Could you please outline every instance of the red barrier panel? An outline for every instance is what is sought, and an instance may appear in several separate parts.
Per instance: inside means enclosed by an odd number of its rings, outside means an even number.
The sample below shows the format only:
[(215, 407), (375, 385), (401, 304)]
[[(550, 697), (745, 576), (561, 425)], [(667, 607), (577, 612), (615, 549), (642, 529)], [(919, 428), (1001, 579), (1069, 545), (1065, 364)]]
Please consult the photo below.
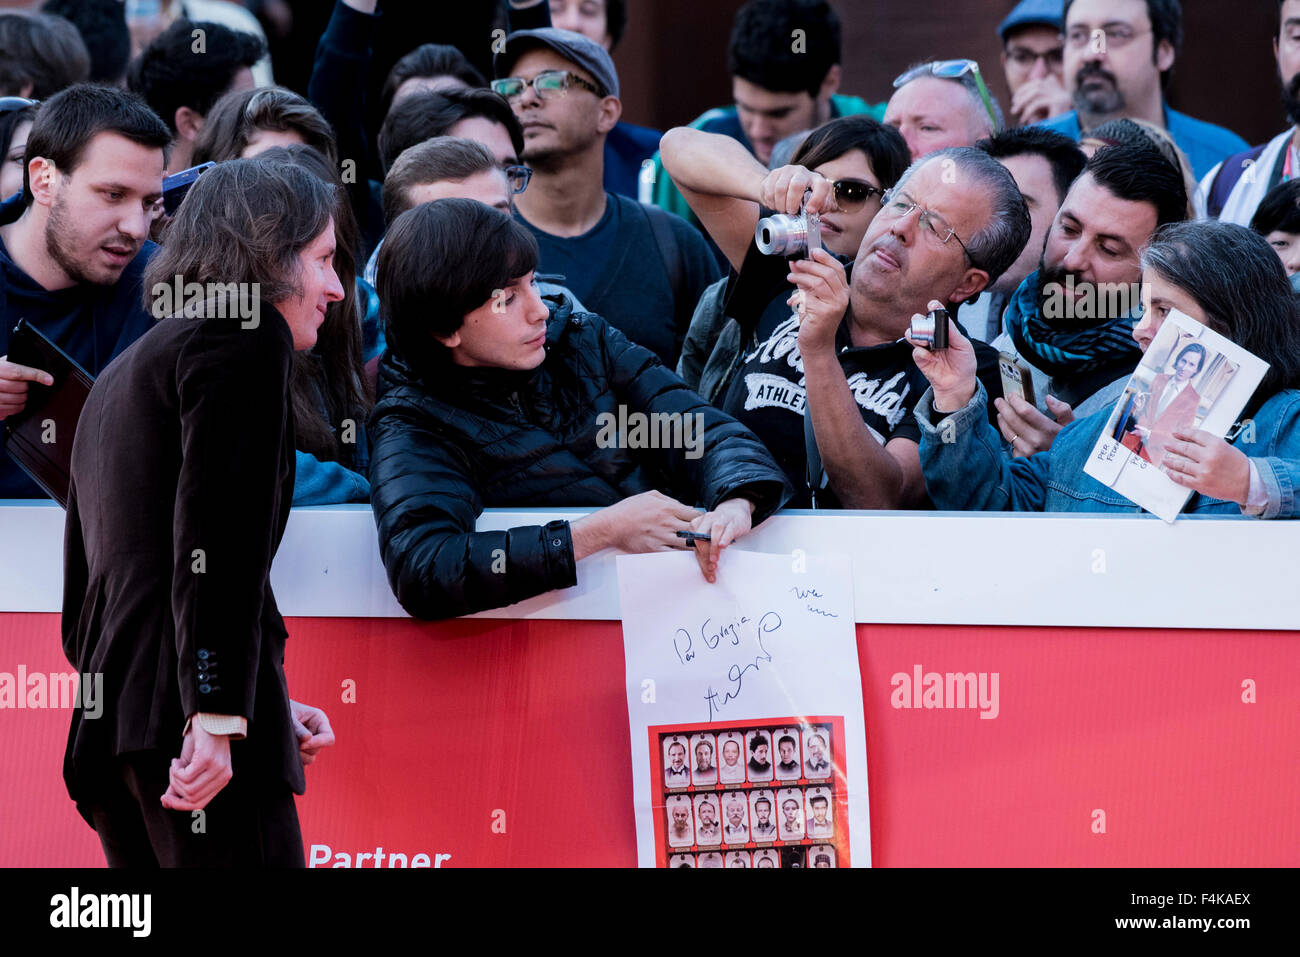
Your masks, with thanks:
[[(1300, 662), (1294, 633), (858, 624), (857, 630), (866, 717), (873, 863), (880, 866), (1297, 866), (1300, 859)], [(403, 619), (292, 619), (286, 664), (292, 695), (327, 710), (339, 742), (308, 769), (308, 792), (299, 802), (305, 843), (318, 866), (349, 863), (392, 865), (630, 866), (636, 863), (630, 749), (620, 624), (614, 622), (460, 620), (430, 625)], [(59, 773), (69, 717), (65, 710), (0, 710), (0, 866), (103, 864), (97, 841), (67, 798)], [(975, 708), (901, 708), (891, 703), (891, 678), (922, 672), (998, 673), (998, 717), (983, 720)], [(0, 672), (66, 672), (55, 614), (0, 613)]]

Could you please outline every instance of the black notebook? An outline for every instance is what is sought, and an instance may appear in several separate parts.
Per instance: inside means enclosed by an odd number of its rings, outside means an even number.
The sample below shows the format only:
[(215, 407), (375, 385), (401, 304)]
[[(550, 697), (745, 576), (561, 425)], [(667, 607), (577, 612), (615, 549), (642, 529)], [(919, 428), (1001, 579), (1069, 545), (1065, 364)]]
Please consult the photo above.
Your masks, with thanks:
[(20, 320), (10, 338), (8, 361), (48, 372), (55, 379), (52, 387), (29, 381), (26, 403), (22, 411), (5, 419), (3, 425), (4, 450), (53, 498), (67, 509), (72, 447), (78, 420), (94, 380), (79, 364), (25, 320)]

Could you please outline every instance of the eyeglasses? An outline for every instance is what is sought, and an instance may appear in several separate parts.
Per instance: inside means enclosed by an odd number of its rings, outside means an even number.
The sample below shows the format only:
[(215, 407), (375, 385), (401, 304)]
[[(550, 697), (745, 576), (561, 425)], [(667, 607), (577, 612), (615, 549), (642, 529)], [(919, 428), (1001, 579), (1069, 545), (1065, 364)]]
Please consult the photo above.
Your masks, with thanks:
[(871, 199), (876, 196), (884, 196), (884, 190), (864, 181), (856, 179), (841, 179), (833, 182), (832, 186), (836, 205), (843, 211), (852, 213), (858, 211)]
[(1065, 35), (1065, 41), (1072, 48), (1079, 49), (1088, 45), (1098, 33), (1104, 34), (1105, 45), (1100, 52), (1105, 52), (1106, 48), (1122, 48), (1141, 35), (1153, 32), (1152, 29), (1136, 30), (1129, 26), (1121, 24), (1103, 28), (1091, 29), (1085, 26), (1074, 26)]
[(1063, 66), (1063, 48), (1056, 48), (1038, 53), (1026, 47), (1013, 47), (1006, 52), (1007, 59), (1017, 67), (1027, 71), (1033, 68), (1042, 59), (1049, 69)]
[(969, 73), (973, 76), (978, 92), (990, 119), (993, 130), (997, 132), (1000, 126), (993, 103), (977, 62), (970, 59), (954, 59), (924, 64), (906, 72), (894, 80), (893, 87), (897, 89), (921, 76), (929, 75), (944, 79), (960, 81), (961, 77)]
[(13, 112), (22, 110), (31, 107), (39, 106), (41, 101), (17, 96), (0, 97), (0, 116)]
[(603, 88), (569, 71), (551, 70), (541, 72), (530, 80), (520, 77), (512, 77), (493, 80), (490, 85), (492, 90), (508, 100), (514, 100), (522, 95), (526, 87), (531, 85), (539, 98), (545, 100), (564, 95), (571, 86), (577, 86), (590, 91), (599, 97), (607, 95)]
[(910, 214), (912, 210), (920, 208), (919, 223), (922, 229), (927, 230), (942, 244), (947, 244), (950, 239), (956, 239), (974, 268), (982, 268), (973, 256), (964, 242), (956, 235), (955, 230), (939, 213), (926, 209), (904, 192), (895, 194), (892, 190), (884, 193), (884, 205), (879, 215), (887, 219), (901, 219)]
[(527, 187), (533, 174), (533, 169), (523, 165), (510, 165), (502, 168), (507, 178), (512, 194), (522, 193)]

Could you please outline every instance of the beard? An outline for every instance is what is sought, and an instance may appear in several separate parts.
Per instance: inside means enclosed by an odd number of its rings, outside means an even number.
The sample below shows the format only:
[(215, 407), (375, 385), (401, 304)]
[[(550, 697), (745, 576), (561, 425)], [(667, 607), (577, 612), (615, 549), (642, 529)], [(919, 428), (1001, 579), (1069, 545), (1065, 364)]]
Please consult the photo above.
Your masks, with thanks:
[[(76, 283), (106, 286), (114, 285), (119, 279), (125, 267), (100, 266), (92, 260), (99, 248), (98, 244), (92, 249), (78, 249), (84, 242), (83, 237), (78, 233), (61, 195), (56, 197), (51, 207), (44, 234), (47, 252), (64, 273)], [(133, 239), (119, 235), (117, 244), (138, 251), (140, 243)]]
[[(1072, 303), (1066, 304), (1064, 299), (1049, 312), (1055, 317), (1048, 320), (1049, 311), (1046, 304), (1051, 296), (1067, 297), (1068, 279), (1073, 276), (1073, 287), (1076, 291), (1088, 289), (1093, 283), (1080, 279), (1062, 266), (1049, 267), (1041, 257), (1038, 265), (1040, 284), (1037, 295), (1038, 316), (1053, 326), (1064, 329), (1082, 329), (1096, 327), (1121, 317), (1109, 314), (1110, 296), (1103, 295), (1103, 288), (1094, 289), (1092, 301), (1086, 311)], [(1069, 310), (1079, 308), (1082, 314), (1075, 317)]]
[[(1126, 107), (1126, 100), (1118, 85), (1116, 77), (1093, 62), (1085, 65), (1077, 72), (1073, 100), (1077, 111), (1084, 114), (1103, 115), (1119, 113)], [(1109, 88), (1105, 87), (1084, 93), (1083, 87), (1084, 81), (1094, 77), (1107, 81)]]
[(1300, 126), (1300, 73), (1298, 73), (1289, 80), (1283, 83), (1282, 90), (1282, 100), (1284, 109), (1288, 118), (1293, 125)]

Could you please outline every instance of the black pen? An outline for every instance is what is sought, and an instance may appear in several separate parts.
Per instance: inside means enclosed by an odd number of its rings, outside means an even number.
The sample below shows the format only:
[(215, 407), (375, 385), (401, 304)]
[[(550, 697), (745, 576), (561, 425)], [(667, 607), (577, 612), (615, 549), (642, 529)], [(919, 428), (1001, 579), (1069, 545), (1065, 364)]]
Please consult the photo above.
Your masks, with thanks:
[(677, 537), (686, 539), (689, 546), (695, 548), (695, 542), (699, 541), (710, 542), (712, 537), (708, 534), (685, 530), (680, 530), (675, 533)]

